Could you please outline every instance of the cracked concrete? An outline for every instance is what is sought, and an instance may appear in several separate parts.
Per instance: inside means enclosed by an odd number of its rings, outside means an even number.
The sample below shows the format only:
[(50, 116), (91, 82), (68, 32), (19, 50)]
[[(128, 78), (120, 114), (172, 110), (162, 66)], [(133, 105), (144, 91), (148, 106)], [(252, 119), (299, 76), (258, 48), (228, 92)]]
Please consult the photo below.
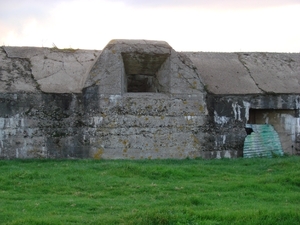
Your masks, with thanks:
[(251, 75), (255, 81), (258, 85), (257, 86), (267, 93), (299, 93), (300, 73), (300, 54), (282, 53), (250, 53), (248, 54), (242, 54), (241, 58), (251, 73)]
[(300, 53), (225, 53), (187, 52), (186, 54), (192, 61), (197, 68), (208, 91), (215, 94), (250, 94), (273, 93), (300, 93)]
[(0, 92), (4, 93), (15, 92), (30, 92), (30, 93), (39, 91), (39, 85), (33, 77), (31, 71), (31, 66), (30, 61), (26, 58), (9, 58), (4, 50), (0, 47)]
[(41, 91), (49, 93), (80, 93), (84, 82), (88, 74), (88, 72), (95, 59), (97, 58), (101, 51), (64, 49), (59, 49), (20, 47), (19, 48), (13, 47), (3, 47), (3, 48), (7, 54), (8, 58), (15, 59), (26, 59), (30, 61), (32, 75), (39, 85)]
[(187, 55), (192, 61), (197, 68), (202, 78), (204, 84), (209, 92), (217, 94), (240, 94), (257, 93), (261, 93), (261, 92), (253, 80), (249, 75), (248, 71), (245, 69), (244, 65), (240, 63), (239, 59), (237, 54), (233, 53), (206, 53), (186, 53)]
[[(121, 90), (120, 86), (123, 81), (114, 79), (110, 75), (123, 68), (122, 57), (118, 52), (142, 52), (153, 55), (158, 54), (169, 54), (168, 58), (161, 68), (161, 78), (158, 82), (160, 91), (179, 94), (187, 90), (193, 89), (197, 92), (203, 90), (203, 83), (209, 92), (217, 94), (293, 93), (299, 93), (300, 75), (300, 58), (299, 54), (279, 53), (213, 53), (195, 52), (177, 53), (165, 42), (156, 41), (152, 43), (142, 40), (112, 40), (105, 48), (97, 67), (102, 69), (96, 71), (92, 69), (101, 52), (96, 50), (76, 50), (68, 49), (64, 50), (44, 48), (28, 47), (3, 47), (1, 55), (2, 79), (0, 86), (3, 91), (15, 90), (26, 91), (41, 91), (49, 93), (80, 93), (83, 88), (101, 82), (105, 87), (105, 83), (115, 85), (120, 84), (116, 89)], [(21, 72), (29, 74), (20, 78), (17, 76), (10, 76), (10, 81), (3, 82), (8, 76), (8, 65), (12, 66), (12, 60), (19, 65), (19, 72), (15, 71), (16, 75)], [(23, 66), (20, 67), (20, 62), (24, 64), (27, 59), (29, 67), (26, 73)], [(170, 73), (174, 74), (170, 80), (162, 75), (168, 73), (168, 69)], [(172, 88), (167, 91), (164, 86), (168, 85)], [(112, 81), (105, 81), (106, 77)], [(30, 74), (35, 79), (30, 78)], [(188, 74), (194, 74), (192, 77)]]
[[(47, 48), (17, 47), (0, 47), (0, 158), (102, 158), (109, 159), (124, 158), (128, 159), (157, 158), (189, 158), (202, 157), (206, 158), (237, 157), (242, 156), (243, 143), (246, 134), (244, 128), (248, 120), (254, 118), (250, 109), (269, 109), (276, 117), (283, 136), (293, 137), (299, 129), (299, 104), (300, 54), (258, 53), (211, 53), (195, 52), (177, 53), (168, 43), (161, 41), (131, 40), (112, 40), (102, 51)], [(285, 146), (296, 146), (294, 140), (287, 140)], [(134, 82), (133, 89), (128, 88), (128, 82)], [(274, 113), (274, 109), (279, 109), (282, 114)], [(283, 114), (282, 108), (289, 114)]]
[[(15, 79), (20, 79), (21, 69), (28, 73), (33, 81), (31, 86), (34, 93), (24, 92), (16, 94), (14, 88), (10, 94), (7, 89), (0, 89), (0, 141), (0, 158), (29, 158), (33, 157), (52, 158), (80, 158), (84, 157), (105, 158), (126, 158), (130, 159), (155, 158), (191, 158), (200, 157), (205, 146), (204, 142), (199, 141), (204, 134), (196, 134), (206, 121), (207, 113), (205, 99), (206, 93), (197, 70), (193, 65), (189, 58), (174, 51), (166, 42), (138, 40), (113, 40), (101, 51), (96, 51), (45, 49), (20, 48), (2, 47), (3, 65), (9, 66), (18, 71)], [(151, 88), (149, 93), (139, 89), (143, 93), (133, 93), (127, 90), (128, 76), (132, 76), (133, 80), (141, 76), (147, 81), (147, 76), (151, 76), (155, 88)], [(23, 64), (20, 68), (13, 64), (13, 60), (22, 60)], [(11, 79), (12, 73), (3, 67), (3, 72), (8, 72), (7, 77)]]
[[(238, 57), (238, 58), (241, 63), (245, 68), (247, 70), (250, 77), (251, 78), (252, 78), (255, 83), (256, 84), (258, 89), (261, 90), (262, 93), (266, 92), (260, 87), (259, 83), (257, 83), (252, 75), (251, 71), (250, 70), (247, 66), (247, 62), (245, 61), (243, 57), (244, 55), (245, 54), (239, 53), (237, 53)], [(249, 55), (247, 54), (245, 55), (247, 56)]]

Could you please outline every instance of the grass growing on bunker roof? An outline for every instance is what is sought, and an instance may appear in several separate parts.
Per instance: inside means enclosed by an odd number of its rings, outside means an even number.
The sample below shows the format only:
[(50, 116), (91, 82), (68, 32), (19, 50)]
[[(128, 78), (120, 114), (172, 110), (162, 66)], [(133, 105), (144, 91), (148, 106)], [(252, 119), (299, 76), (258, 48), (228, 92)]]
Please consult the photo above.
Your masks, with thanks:
[(271, 159), (199, 160), (146, 160), (140, 161), (118, 160), (22, 160), (0, 161), (0, 224), (14, 225), (23, 224), (158, 224), (300, 224), (300, 157), (285, 157)]

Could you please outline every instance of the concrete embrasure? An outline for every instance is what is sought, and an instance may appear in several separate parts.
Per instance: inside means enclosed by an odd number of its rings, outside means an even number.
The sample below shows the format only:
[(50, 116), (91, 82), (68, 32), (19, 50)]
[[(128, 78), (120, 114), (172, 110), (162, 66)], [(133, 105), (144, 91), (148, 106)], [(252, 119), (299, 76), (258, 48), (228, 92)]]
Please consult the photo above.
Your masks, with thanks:
[[(205, 144), (199, 130), (206, 122), (207, 112), (205, 100), (206, 93), (199, 75), (189, 58), (184, 55), (176, 53), (166, 42), (135, 40), (113, 40), (101, 51), (91, 51), (47, 49), (39, 49), (35, 52), (32, 48), (17, 48), (3, 47), (2, 58), (6, 60), (10, 67), (12, 60), (21, 60), (28, 64), (27, 71), (30, 78), (32, 91), (21, 93), (13, 89), (1, 89), (0, 104), (0, 123), (1, 129), (0, 158), (83, 158), (87, 157), (100, 158), (128, 158), (132, 159), (151, 158), (172, 158), (201, 157)], [(141, 76), (154, 76), (154, 88), (141, 93), (134, 93), (127, 90), (127, 83), (128, 76)], [(20, 79), (20, 69), (16, 73), (16, 79)]]
[[(197, 130), (205, 124), (206, 114), (205, 93), (201, 79), (196, 69), (188, 58), (175, 52), (166, 42), (135, 40), (112, 40), (104, 49), (95, 63), (85, 84), (84, 92), (86, 96), (101, 96), (99, 101), (89, 103), (92, 107), (102, 109), (87, 112), (88, 118), (93, 118), (90, 128), (84, 132), (89, 137), (97, 136), (89, 141), (94, 155), (100, 154), (104, 158), (129, 158), (133, 159), (150, 158), (172, 158), (201, 157), (203, 145), (196, 135)], [(155, 87), (149, 92), (138, 93), (128, 92), (127, 81), (129, 75), (142, 75), (155, 77), (156, 81)], [(101, 132), (98, 127), (102, 127)]]

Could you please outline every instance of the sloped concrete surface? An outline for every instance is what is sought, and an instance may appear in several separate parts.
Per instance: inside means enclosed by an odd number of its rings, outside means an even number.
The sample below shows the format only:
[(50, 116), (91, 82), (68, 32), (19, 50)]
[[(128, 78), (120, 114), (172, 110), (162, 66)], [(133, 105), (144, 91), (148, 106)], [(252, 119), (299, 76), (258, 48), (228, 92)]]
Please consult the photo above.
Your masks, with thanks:
[[(89, 76), (89, 73), (101, 53), (101, 50), (82, 50), (47, 48), (27, 47), (9, 47), (5, 46), (0, 49), (0, 68), (1, 72), (0, 87), (0, 92), (12, 92), (21, 91), (30, 92), (41, 91), (49, 93), (80, 93), (83, 88), (94, 84), (100, 81), (107, 72), (107, 67), (123, 67), (122, 56), (111, 54), (116, 57), (110, 60), (104, 54), (103, 58), (97, 68), (103, 68), (105, 71), (93, 71)], [(218, 53), (196, 52), (186, 52), (184, 53), (179, 53), (183, 62), (191, 61), (187, 67), (196, 67), (201, 79), (208, 91), (215, 94), (251, 94), (274, 93), (300, 93), (300, 53)], [(165, 42), (156, 41), (154, 44), (143, 40), (113, 40), (106, 46), (106, 51), (125, 51), (130, 52), (133, 47), (136, 52), (140, 51), (153, 52), (150, 54), (171, 54), (171, 47)], [(174, 89), (181, 91), (187, 87), (181, 88), (178, 84), (174, 84)], [(180, 66), (180, 70), (186, 69), (186, 66)], [(171, 68), (173, 71), (179, 68)], [(110, 82), (122, 82), (113, 80)], [(116, 43), (118, 47), (114, 50)], [(173, 80), (177, 80), (175, 75)], [(179, 72), (179, 76), (183, 75)]]
[(300, 54), (284, 53), (248, 53), (244, 54), (240, 54), (240, 60), (242, 64), (246, 67), (249, 72), (249, 76), (253, 78), (259, 89), (260, 89), (267, 93), (300, 93)]
[(189, 52), (185, 54), (190, 58), (197, 68), (209, 92), (216, 94), (249, 94), (272, 93), (300, 93), (300, 53), (223, 53)]
[(28, 47), (3, 47), (9, 59), (26, 59), (30, 61), (32, 76), (38, 84), (41, 91), (51, 93), (77, 93), (81, 92), (82, 86), (87, 76), (89, 70), (95, 59), (97, 58), (101, 51), (91, 50), (56, 49)]
[(258, 93), (262, 92), (256, 85), (254, 80), (250, 77), (247, 70), (240, 61), (238, 55), (234, 53), (208, 53), (201, 52), (197, 53), (185, 53), (188, 55), (199, 71), (204, 83), (209, 91), (216, 94), (239, 94)]

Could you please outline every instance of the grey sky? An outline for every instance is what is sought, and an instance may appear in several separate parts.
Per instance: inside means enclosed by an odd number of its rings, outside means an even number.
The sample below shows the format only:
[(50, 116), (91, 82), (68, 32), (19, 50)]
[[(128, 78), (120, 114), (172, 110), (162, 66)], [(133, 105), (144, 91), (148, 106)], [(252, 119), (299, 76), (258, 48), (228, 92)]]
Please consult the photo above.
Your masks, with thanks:
[(58, 0), (50, 1), (46, 1), (24, 0), (10, 0), (6, 1), (4, 0), (0, 0), (0, 21), (5, 24), (11, 26), (21, 26), (24, 21), (25, 20), (29, 18), (43, 19), (48, 17), (49, 15), (49, 9), (54, 8), (55, 4), (59, 2)]
[[(121, 2), (128, 6), (140, 8), (151, 7), (159, 8), (180, 7), (197, 7), (209, 9), (222, 9), (226, 10), (231, 9), (231, 10), (244, 9), (249, 9), (271, 7), (285, 6), (297, 4), (300, 4), (300, 0), (241, 0), (110, 0), (110, 2)], [(73, 2), (77, 0), (31, 0), (0, 0), (0, 19), (4, 22), (10, 22), (14, 23), (18, 20), (21, 20), (28, 17), (35, 17), (37, 18), (46, 17), (50, 10), (54, 8), (58, 3), (67, 2)], [(89, 1), (86, 1), (86, 4), (89, 4)]]
[[(185, 7), (193, 7), (218, 8), (236, 9), (249, 8), (255, 8), (274, 7), (287, 5), (300, 4), (300, 0), (121, 0), (124, 3), (132, 6), (147, 7), (151, 6), (160, 7), (169, 7), (174, 6)], [(113, 0), (114, 1), (120, 1), (120, 0)]]
[(92, 48), (102, 48), (110, 39), (119, 38), (164, 40), (181, 50), (236, 51), (242, 50), (253, 51), (300, 51), (300, 33), (298, 24), (300, 20), (300, 0), (181, 0), (41, 0), (0, 0), (0, 45), (13, 45), (50, 46), (55, 42), (59, 47)]
[[(128, 6), (135, 8), (160, 8), (183, 7), (196, 7), (214, 10), (228, 10), (251, 9), (270, 7), (287, 6), (287, 5), (300, 4), (300, 0), (109, 0), (109, 2), (121, 2)], [(9, 25), (13, 25), (17, 26), (22, 23), (22, 20), (32, 17), (40, 19), (45, 19), (48, 15), (51, 10), (58, 4), (63, 2), (68, 3), (75, 2), (76, 0), (5, 0), (0, 0), (0, 18), (1, 22)], [(89, 4), (89, 1), (87, 0), (85, 4)]]

